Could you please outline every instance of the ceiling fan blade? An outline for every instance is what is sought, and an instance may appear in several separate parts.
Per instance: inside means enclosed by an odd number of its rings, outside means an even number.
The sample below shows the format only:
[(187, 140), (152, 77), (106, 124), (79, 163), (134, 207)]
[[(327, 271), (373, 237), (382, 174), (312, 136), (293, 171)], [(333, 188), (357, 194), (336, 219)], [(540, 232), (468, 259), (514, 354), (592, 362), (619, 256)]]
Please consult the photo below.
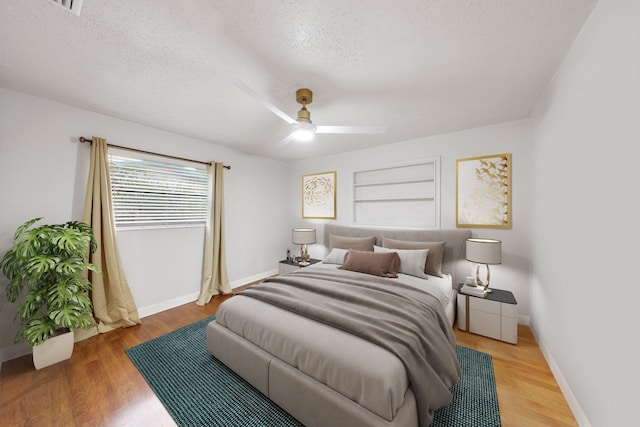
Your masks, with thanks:
[(247, 94), (255, 99), (268, 109), (273, 113), (285, 121), (290, 124), (296, 123), (296, 121), (280, 109), (265, 98), (260, 94), (248, 86), (243, 82), (237, 79), (233, 79), (232, 81), (234, 85)]
[(316, 126), (316, 133), (323, 133), (346, 134), (382, 134), (386, 133), (388, 126), (322, 126), (318, 125), (320, 126)]
[(289, 134), (289, 135), (274, 145), (277, 147), (281, 147), (287, 145), (295, 140), (293, 134)]

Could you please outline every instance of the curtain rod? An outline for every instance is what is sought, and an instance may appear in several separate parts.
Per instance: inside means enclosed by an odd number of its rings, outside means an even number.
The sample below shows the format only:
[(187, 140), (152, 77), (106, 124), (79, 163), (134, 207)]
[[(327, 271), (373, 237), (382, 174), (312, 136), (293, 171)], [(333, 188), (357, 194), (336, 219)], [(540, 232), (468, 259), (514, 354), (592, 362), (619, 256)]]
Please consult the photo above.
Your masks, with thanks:
[[(107, 143), (107, 147), (111, 147), (126, 150), (140, 153), (154, 155), (172, 159), (192, 162), (206, 165), (210, 165), (212, 162), (207, 162), (180, 157), (168, 155), (137, 149), (116, 145)], [(83, 143), (87, 142), (91, 144), (92, 138), (81, 137), (79, 137), (79, 142)], [(224, 168), (230, 170), (232, 166), (228, 165), (223, 165)]]

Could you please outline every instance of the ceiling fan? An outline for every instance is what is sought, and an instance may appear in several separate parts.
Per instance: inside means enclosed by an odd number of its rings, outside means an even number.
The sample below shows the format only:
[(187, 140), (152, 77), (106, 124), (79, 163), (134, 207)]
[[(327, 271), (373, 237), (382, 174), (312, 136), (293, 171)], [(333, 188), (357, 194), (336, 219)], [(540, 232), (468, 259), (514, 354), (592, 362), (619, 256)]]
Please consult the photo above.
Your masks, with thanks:
[(280, 141), (277, 145), (284, 145), (292, 141), (309, 141), (313, 140), (315, 134), (382, 134), (387, 132), (387, 126), (344, 126), (314, 125), (311, 120), (310, 113), (305, 106), (313, 102), (313, 94), (311, 90), (306, 88), (301, 88), (296, 91), (296, 101), (303, 106), (298, 112), (295, 120), (261, 95), (239, 80), (234, 80), (234, 84), (240, 89), (258, 101), (269, 110), (292, 126), (292, 131), (287, 137)]

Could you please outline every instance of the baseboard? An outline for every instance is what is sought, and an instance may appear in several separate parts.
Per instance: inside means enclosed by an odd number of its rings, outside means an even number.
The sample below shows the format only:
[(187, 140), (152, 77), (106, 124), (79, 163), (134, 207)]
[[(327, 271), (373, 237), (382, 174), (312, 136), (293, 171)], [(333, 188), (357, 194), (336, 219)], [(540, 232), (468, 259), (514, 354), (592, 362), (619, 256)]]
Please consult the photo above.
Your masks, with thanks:
[(236, 288), (252, 283), (256, 282), (275, 275), (279, 273), (279, 269), (271, 270), (251, 276), (235, 281), (230, 283), (232, 289)]
[(20, 343), (12, 345), (12, 346), (0, 349), (0, 364), (6, 361), (14, 359), (22, 356), (27, 355), (32, 353), (32, 347), (25, 342)]
[[(139, 317), (142, 318), (186, 304), (197, 300), (199, 296), (199, 292), (188, 294), (174, 299), (138, 309)], [(278, 270), (272, 270), (241, 279), (230, 283), (232, 289), (240, 287), (266, 278), (278, 273)]]
[(531, 324), (531, 320), (530, 316), (520, 315), (518, 315), (518, 323), (521, 324), (529, 326)]
[(197, 300), (199, 295), (199, 292), (189, 294), (153, 305), (140, 308), (138, 310), (139, 317), (142, 318), (150, 316), (154, 314), (174, 308)]
[(564, 378), (560, 369), (556, 363), (545, 342), (536, 329), (534, 324), (530, 322), (530, 328), (534, 337), (562, 392), (577, 422), (580, 427), (591, 427), (591, 425), (585, 414), (574, 395), (570, 387)]
[[(138, 313), (140, 318), (148, 317), (154, 314), (174, 308), (187, 303), (194, 302), (198, 299), (199, 292), (196, 292), (156, 304), (138, 309)], [(25, 343), (21, 343), (4, 348), (0, 348), (0, 369), (3, 362), (32, 353), (32, 347)], [(278, 274), (278, 269), (274, 269), (238, 280), (230, 283), (232, 289), (256, 282), (272, 276)]]

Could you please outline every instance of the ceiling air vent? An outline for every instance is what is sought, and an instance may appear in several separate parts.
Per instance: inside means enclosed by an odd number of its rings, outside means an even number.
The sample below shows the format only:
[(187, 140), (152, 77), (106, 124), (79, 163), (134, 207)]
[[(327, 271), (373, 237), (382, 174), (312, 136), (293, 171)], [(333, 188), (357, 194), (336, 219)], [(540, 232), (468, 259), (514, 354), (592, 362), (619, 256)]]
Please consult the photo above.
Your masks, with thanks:
[(52, 1), (56, 4), (73, 13), (79, 16), (83, 0), (50, 0)]

